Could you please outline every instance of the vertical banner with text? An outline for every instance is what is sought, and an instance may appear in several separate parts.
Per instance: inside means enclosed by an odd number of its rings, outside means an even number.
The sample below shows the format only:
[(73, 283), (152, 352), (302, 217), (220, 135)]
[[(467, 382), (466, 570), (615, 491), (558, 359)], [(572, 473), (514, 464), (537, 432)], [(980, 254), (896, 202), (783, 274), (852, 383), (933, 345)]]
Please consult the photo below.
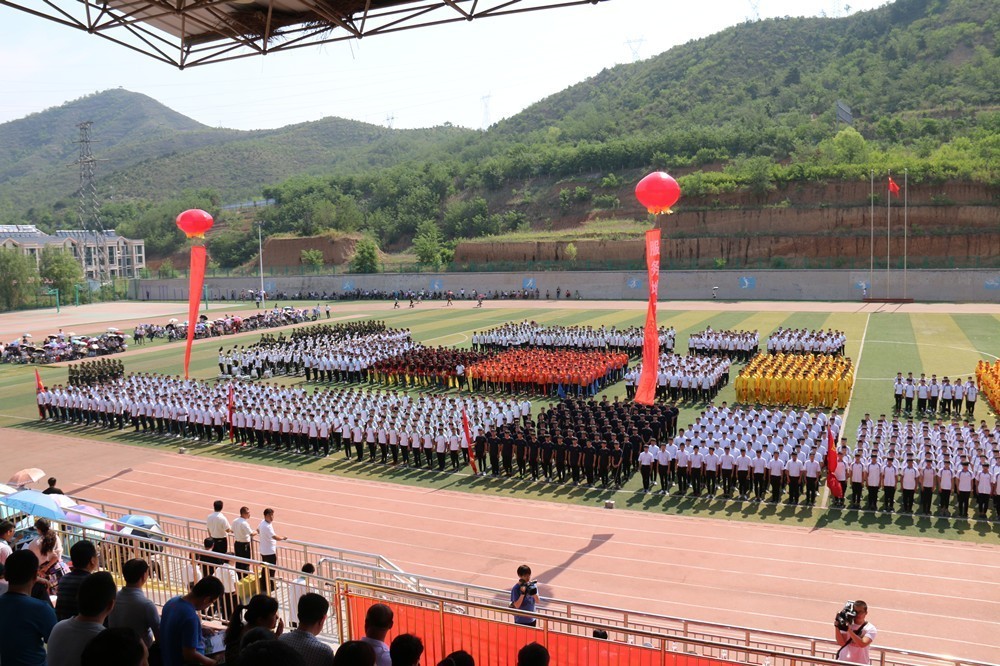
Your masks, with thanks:
[(654, 401), (658, 370), (659, 344), (656, 307), (657, 308), (660, 265), (660, 229), (646, 231), (646, 259), (648, 275), (649, 297), (644, 333), (642, 368), (634, 400), (638, 403), (652, 405)]
[(190, 251), (189, 296), (189, 311), (187, 337), (184, 358), (184, 375), (186, 380), (189, 375), (189, 368), (192, 346), (198, 321), (199, 311), (204, 280), (207, 257), (205, 246), (200, 245), (193, 245)]

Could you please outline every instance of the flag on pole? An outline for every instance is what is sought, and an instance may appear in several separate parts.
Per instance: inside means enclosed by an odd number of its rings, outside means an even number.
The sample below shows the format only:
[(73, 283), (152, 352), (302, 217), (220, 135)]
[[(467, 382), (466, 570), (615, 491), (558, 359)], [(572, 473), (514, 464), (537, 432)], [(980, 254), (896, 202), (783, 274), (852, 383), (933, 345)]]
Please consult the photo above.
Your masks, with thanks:
[(35, 371), (36, 383), (36, 394), (40, 393), (45, 391), (45, 387), (40, 376), (38, 369), (36, 367)]
[(839, 459), (836, 448), (836, 442), (832, 430), (828, 424), (827, 429), (828, 448), (827, 455), (827, 485), (833, 498), (841, 499), (844, 495), (843, 487), (835, 475), (839, 462)]
[(229, 438), (232, 443), (234, 439), (233, 414), (234, 410), (234, 394), (232, 385), (230, 384), (228, 388), (228, 397), (227, 401), (228, 411)]
[(898, 197), (899, 196), (900, 188), (896, 182), (890, 176), (888, 179), (888, 188), (890, 193)]
[(475, 452), (468, 419), (464, 404), (462, 410), (462, 419), (463, 431), (469, 457), (470, 464), (473, 470), (474, 474), (478, 475), (478, 471), (475, 460)]

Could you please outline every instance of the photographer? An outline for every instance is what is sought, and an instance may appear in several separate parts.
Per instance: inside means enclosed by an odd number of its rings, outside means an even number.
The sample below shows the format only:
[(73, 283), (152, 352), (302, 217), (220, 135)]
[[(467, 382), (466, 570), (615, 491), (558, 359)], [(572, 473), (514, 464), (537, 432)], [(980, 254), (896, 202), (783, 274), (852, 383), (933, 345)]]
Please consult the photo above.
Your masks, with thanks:
[[(526, 564), (518, 567), (517, 572), (519, 580), (511, 589), (511, 600), (510, 607), (529, 612), (535, 612), (537, 600), (537, 581), (531, 580), (531, 568)], [(529, 626), (535, 626), (537, 622), (535, 618), (526, 616), (515, 615), (514, 622), (518, 624)]]
[(837, 615), (835, 621), (835, 637), (840, 647), (836, 656), (837, 660), (844, 662), (860, 664), (870, 664), (870, 646), (877, 635), (877, 628), (866, 621), (868, 608), (866, 602), (858, 600), (853, 602), (849, 602)]

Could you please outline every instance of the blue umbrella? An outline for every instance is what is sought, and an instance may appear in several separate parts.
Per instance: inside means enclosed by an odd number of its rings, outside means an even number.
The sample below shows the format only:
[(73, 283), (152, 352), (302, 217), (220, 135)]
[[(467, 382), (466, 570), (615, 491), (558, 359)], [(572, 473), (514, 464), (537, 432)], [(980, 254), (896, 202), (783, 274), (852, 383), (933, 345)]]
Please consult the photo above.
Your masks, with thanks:
[(1, 503), (17, 511), (37, 517), (60, 521), (65, 519), (65, 513), (50, 496), (34, 490), (22, 490), (0, 498)]
[(155, 527), (159, 528), (157, 521), (148, 516), (140, 515), (134, 515), (130, 514), (119, 518), (117, 522), (132, 526), (149, 529)]

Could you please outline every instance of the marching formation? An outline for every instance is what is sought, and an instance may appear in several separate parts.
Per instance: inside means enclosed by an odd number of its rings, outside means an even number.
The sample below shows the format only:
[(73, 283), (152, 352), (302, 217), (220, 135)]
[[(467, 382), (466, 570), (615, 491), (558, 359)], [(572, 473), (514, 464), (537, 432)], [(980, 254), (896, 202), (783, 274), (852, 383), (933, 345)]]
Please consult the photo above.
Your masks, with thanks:
[(777, 353), (771, 355), (763, 354), (756, 356), (741, 370), (734, 383), (737, 403), (744, 404), (791, 405), (842, 409), (846, 407), (854, 380), (854, 373), (851, 358), (826, 354), (804, 355)]
[(769, 354), (780, 353), (794, 353), (798, 354), (813, 353), (843, 355), (845, 350), (846, 336), (842, 331), (824, 330), (815, 331), (804, 329), (786, 329), (779, 327), (768, 337), (766, 345)]
[[(658, 401), (687, 402), (699, 401), (708, 403), (728, 382), (731, 362), (724, 357), (682, 356), (674, 354), (661, 354), (659, 358), (655, 396)], [(634, 398), (642, 368), (641, 363), (625, 375), (626, 398)]]
[(723, 356), (737, 362), (747, 362), (759, 352), (759, 333), (755, 331), (741, 331), (722, 330), (716, 331), (710, 327), (705, 330), (697, 333), (691, 334), (688, 341), (688, 353), (692, 355), (700, 355)]
[[(602, 326), (595, 328), (588, 326), (545, 326), (532, 321), (525, 321), (517, 323), (510, 323), (480, 332), (474, 332), (471, 337), (472, 349), (480, 351), (498, 351), (516, 347), (553, 347), (571, 349), (595, 349), (623, 352), (633, 357), (641, 356), (644, 336), (643, 328), (634, 326), (621, 329)], [(661, 351), (673, 350), (675, 343), (675, 332), (673, 327), (659, 327), (658, 334)]]

